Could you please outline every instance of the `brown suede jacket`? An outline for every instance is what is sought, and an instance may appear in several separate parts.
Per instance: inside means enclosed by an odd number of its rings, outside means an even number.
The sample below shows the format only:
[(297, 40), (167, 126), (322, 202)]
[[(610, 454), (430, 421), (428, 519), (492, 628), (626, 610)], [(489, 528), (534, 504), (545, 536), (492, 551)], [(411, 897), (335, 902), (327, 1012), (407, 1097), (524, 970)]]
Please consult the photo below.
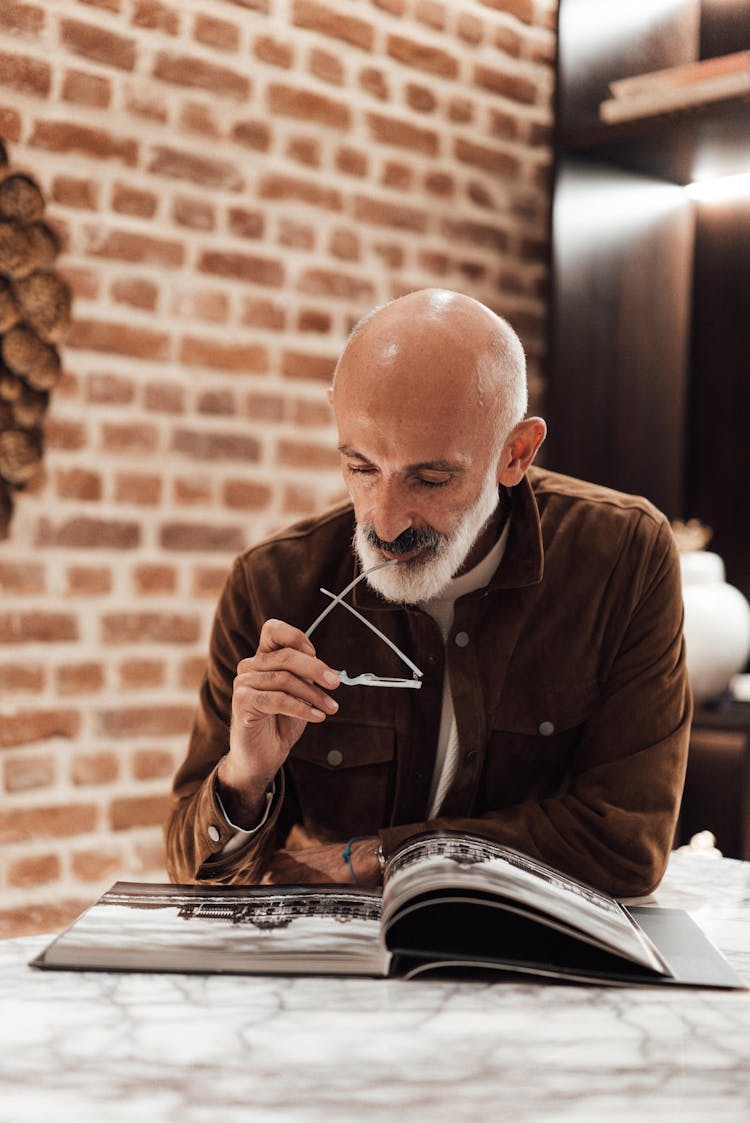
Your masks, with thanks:
[[(533, 467), (512, 493), (512, 514), (506, 553), (489, 585), (458, 600), (447, 646), (432, 618), (419, 608), (390, 605), (362, 583), (352, 593), (352, 602), (422, 668), (424, 676), (421, 690), (339, 686), (335, 694), (341, 709), (321, 725), (309, 725), (279, 774), (270, 818), (245, 849), (215, 860), (233, 832), (224, 820), (213, 789), (216, 764), (227, 751), (233, 677), (239, 660), (254, 654), (263, 621), (279, 617), (305, 631), (328, 602), (318, 589), (341, 590), (358, 572), (352, 551), (353, 511), (348, 504), (292, 527), (237, 557), (217, 607), (209, 659), (187, 757), (175, 777), (172, 809), (166, 829), (168, 869), (174, 880), (257, 883), (269, 856), (295, 828), (313, 843), (379, 834), (385, 854), (410, 835), (438, 827), (469, 830), (517, 848), (619, 896), (646, 893), (660, 882), (673, 838), (686, 765), (691, 703), (684, 662), (680, 568), (667, 519), (646, 501)], [(410, 673), (387, 646), (344, 609), (338, 606), (314, 632), (318, 655), (338, 670), (402, 676)], [(441, 708), (443, 668), (447, 658), (461, 751), (460, 765), (439, 818), (425, 822)]]

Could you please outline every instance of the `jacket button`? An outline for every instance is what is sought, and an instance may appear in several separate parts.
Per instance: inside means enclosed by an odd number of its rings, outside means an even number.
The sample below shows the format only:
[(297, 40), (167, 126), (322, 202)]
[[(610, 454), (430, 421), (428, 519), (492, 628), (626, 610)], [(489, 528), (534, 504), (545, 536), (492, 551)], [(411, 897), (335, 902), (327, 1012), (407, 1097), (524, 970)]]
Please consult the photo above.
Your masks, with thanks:
[(343, 755), (338, 749), (332, 749), (327, 754), (326, 761), (332, 767), (337, 767), (343, 762)]
[(220, 830), (213, 824), (208, 827), (207, 832), (209, 839), (213, 842), (218, 842), (220, 839)]
[(464, 648), (469, 644), (470, 640), (469, 634), (464, 631), (459, 631), (454, 638), (454, 643), (460, 648)]
[(469, 750), (464, 756), (464, 762), (468, 765), (472, 764), (477, 758), (478, 754), (476, 750)]
[(551, 736), (555, 731), (555, 726), (553, 722), (549, 721), (542, 721), (538, 727), (539, 734), (543, 736)]

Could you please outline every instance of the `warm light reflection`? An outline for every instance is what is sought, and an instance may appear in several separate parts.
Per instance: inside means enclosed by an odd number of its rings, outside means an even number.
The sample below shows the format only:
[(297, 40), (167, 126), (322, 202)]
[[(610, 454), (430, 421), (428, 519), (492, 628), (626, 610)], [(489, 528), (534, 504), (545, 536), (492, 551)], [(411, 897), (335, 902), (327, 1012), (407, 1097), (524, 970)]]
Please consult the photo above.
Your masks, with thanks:
[(704, 202), (720, 202), (746, 195), (750, 198), (750, 173), (745, 173), (697, 181), (685, 186), (684, 190), (691, 198)]

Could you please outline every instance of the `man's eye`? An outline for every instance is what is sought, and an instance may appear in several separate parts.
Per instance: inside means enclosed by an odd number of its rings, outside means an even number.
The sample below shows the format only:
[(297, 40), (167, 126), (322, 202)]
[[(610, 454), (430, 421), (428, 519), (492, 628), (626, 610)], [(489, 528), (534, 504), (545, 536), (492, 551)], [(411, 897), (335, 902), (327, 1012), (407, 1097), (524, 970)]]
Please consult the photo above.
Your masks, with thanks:
[(450, 481), (451, 477), (447, 477), (439, 479), (420, 477), (417, 482), (422, 486), (430, 488), (438, 488), (447, 485)]
[(373, 474), (376, 470), (373, 466), (359, 465), (351, 465), (347, 465), (347, 470), (350, 474), (361, 475)]

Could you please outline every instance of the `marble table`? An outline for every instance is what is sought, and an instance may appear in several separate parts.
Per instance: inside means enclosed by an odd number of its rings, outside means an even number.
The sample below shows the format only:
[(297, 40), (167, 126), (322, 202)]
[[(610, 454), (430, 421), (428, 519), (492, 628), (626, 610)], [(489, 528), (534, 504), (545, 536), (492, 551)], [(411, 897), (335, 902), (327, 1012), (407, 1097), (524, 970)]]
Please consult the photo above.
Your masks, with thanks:
[[(632, 1123), (655, 1120), (685, 1123), (746, 1123), (750, 1118), (750, 991), (588, 987), (536, 982), (450, 983), (340, 979), (41, 972), (26, 966), (48, 936), (0, 942), (0, 1123), (215, 1123), (321, 1123), (331, 1121), (450, 1123), (479, 1120)], [(750, 982), (750, 863), (706, 858), (677, 852), (655, 902), (687, 909), (743, 976)]]

